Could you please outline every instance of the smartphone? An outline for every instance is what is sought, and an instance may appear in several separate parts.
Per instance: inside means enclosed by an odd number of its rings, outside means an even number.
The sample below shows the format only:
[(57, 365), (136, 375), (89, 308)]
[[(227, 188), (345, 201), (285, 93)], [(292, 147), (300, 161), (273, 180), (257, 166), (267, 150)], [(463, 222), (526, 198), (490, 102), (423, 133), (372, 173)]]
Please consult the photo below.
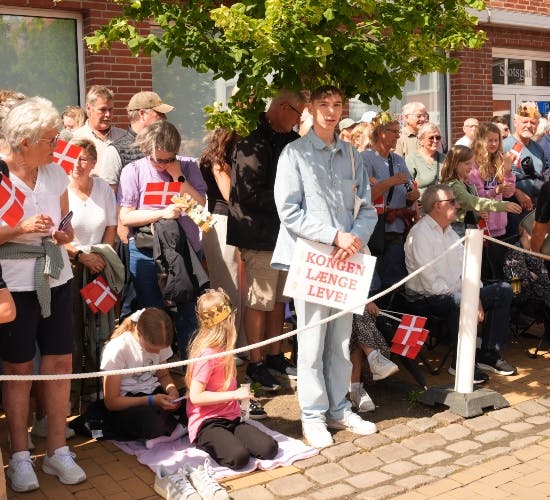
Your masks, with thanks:
[(58, 229), (59, 231), (63, 231), (67, 228), (70, 223), (73, 216), (73, 211), (69, 211), (62, 219), (60, 222)]
[(181, 401), (185, 399), (185, 396), (181, 396), (181, 397), (175, 399), (170, 402), (172, 403), (176, 403)]

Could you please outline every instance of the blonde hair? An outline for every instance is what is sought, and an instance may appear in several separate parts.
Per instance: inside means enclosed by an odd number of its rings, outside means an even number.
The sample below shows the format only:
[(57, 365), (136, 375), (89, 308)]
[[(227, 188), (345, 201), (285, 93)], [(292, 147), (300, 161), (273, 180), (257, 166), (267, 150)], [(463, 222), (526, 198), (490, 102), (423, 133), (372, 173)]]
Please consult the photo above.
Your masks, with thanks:
[[(229, 306), (234, 313), (234, 310), (229, 297), (223, 289), (207, 290), (197, 301), (196, 311), (199, 327), (188, 349), (188, 359), (197, 358), (204, 350), (209, 348), (221, 352), (227, 351), (233, 349), (235, 345), (237, 337), (235, 326), (235, 315), (231, 313), (223, 319), (212, 324), (212, 311), (221, 308)], [(236, 377), (236, 365), (232, 354), (217, 359), (223, 364), (225, 371), (225, 380), (222, 390), (226, 390)], [(193, 370), (188, 368), (185, 378), (187, 388), (191, 386)]]
[[(476, 132), (472, 146), (480, 177), (484, 180), (488, 180), (494, 177), (501, 184), (504, 179), (504, 174), (503, 169), (504, 159), (502, 145), (502, 138), (500, 130), (496, 124), (491, 122), (485, 122), (480, 124)], [(488, 135), (492, 133), (497, 135), (499, 139), (499, 145), (496, 152), (489, 154), (487, 147), (487, 143)]]
[(113, 332), (110, 338), (112, 339), (127, 331), (135, 333), (146, 342), (157, 347), (167, 347), (171, 346), (173, 338), (173, 326), (171, 318), (164, 310), (154, 307), (150, 307), (142, 311), (137, 321), (132, 320), (133, 315), (126, 317), (118, 327)]
[(461, 145), (454, 145), (449, 151), (442, 166), (441, 175), (441, 183), (446, 183), (455, 179), (458, 179), (458, 175), (457, 168), (459, 163), (467, 161), (473, 158), (473, 150), (468, 147)]

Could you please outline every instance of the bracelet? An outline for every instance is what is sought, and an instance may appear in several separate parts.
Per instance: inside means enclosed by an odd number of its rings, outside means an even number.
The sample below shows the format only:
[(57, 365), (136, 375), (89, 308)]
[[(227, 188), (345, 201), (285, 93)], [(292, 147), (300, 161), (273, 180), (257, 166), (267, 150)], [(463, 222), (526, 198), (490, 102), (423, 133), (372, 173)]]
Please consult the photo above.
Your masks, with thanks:
[(148, 398), (148, 406), (153, 406), (153, 395), (149, 395)]
[(178, 178), (178, 182), (185, 183), (186, 181), (186, 179), (184, 175), (180, 175)]
[(168, 391), (170, 387), (174, 387), (176, 390), (176, 387), (174, 383), (170, 383), (166, 385), (165, 389), (166, 393)]

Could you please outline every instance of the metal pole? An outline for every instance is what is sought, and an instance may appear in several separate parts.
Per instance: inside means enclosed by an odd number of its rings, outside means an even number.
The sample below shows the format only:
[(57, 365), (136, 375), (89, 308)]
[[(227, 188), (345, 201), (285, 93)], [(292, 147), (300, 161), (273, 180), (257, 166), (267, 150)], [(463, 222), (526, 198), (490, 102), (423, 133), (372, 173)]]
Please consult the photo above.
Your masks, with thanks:
[(473, 392), (473, 381), (476, 347), (481, 266), (483, 239), (483, 231), (476, 229), (467, 229), (464, 250), (460, 312), (455, 385), (455, 391), (461, 393), (468, 394)]

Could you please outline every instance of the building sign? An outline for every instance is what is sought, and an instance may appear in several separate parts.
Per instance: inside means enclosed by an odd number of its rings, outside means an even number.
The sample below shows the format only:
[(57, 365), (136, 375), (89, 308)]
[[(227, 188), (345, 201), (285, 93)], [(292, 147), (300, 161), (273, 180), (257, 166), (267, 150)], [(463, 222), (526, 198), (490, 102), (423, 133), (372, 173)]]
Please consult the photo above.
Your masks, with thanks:
[(492, 84), (535, 86), (550, 86), (550, 61), (540, 61), (506, 58), (493, 58), (492, 69), (493, 79)]

